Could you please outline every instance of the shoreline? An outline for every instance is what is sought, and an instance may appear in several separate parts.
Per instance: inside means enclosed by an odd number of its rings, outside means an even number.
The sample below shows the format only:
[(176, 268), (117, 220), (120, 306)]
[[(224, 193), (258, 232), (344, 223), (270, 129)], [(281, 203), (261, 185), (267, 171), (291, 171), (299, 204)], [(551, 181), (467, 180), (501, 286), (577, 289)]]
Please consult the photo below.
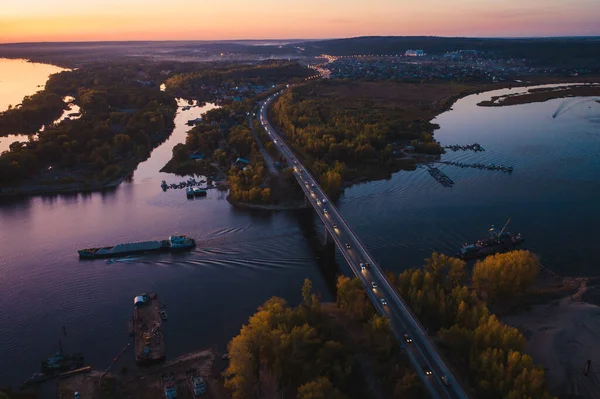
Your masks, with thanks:
[[(506, 324), (518, 329), (526, 339), (525, 353), (533, 358), (534, 362), (541, 365), (545, 370), (550, 391), (554, 396), (575, 395), (583, 399), (591, 399), (600, 397), (600, 382), (595, 361), (600, 357), (600, 348), (596, 345), (597, 337), (600, 332), (600, 306), (587, 301), (583, 297), (585, 293), (598, 288), (600, 277), (564, 277), (565, 289), (560, 296), (558, 291), (551, 295), (538, 293), (538, 301), (513, 310), (499, 317)], [(584, 373), (586, 362), (592, 360), (588, 378)]]
[(64, 194), (72, 194), (96, 192), (108, 189), (113, 189), (119, 186), (132, 172), (130, 172), (124, 176), (109, 181), (104, 183), (98, 183), (87, 185), (84, 183), (71, 183), (53, 186), (35, 185), (31, 185), (15, 187), (0, 188), (0, 197), (17, 197), (38, 196)]
[(305, 205), (302, 203), (273, 204), (258, 204), (242, 202), (231, 199), (231, 194), (229, 194), (226, 199), (231, 205), (235, 207), (240, 209), (253, 210), (276, 211), (285, 211), (307, 209), (312, 208), (311, 204)]
[[(116, 188), (145, 160), (141, 160), (123, 176), (104, 183), (96, 183), (89, 185), (82, 183), (71, 183), (54, 186), (30, 185), (0, 188), (0, 198), (5, 197), (33, 196), (42, 195), (69, 194), (95, 192)], [(504, 82), (497, 84), (486, 84), (487, 87), (470, 89), (448, 98), (444, 107), (428, 121), (431, 122), (441, 114), (450, 110), (456, 101), (471, 95), (484, 93), (490, 91), (509, 88), (534, 86), (548, 84), (574, 84), (573, 88), (594, 88), (600, 92), (600, 85), (591, 87), (588, 83), (600, 82), (600, 76), (593, 75), (592, 77), (579, 79), (579, 82), (568, 82), (576, 78), (569, 78), (553, 76), (534, 76), (521, 82)], [(230, 200), (228, 196), (228, 201), (234, 206), (244, 209), (277, 210), (287, 210), (304, 209), (307, 207), (296, 204), (292, 205), (251, 204)], [(390, 177), (389, 169), (387, 173), (383, 173), (379, 176), (362, 176), (349, 181), (343, 182), (343, 188), (349, 188), (355, 184), (386, 179)], [(533, 95), (545, 95), (556, 93), (555, 89), (541, 92), (534, 92)], [(531, 95), (529, 91), (524, 94), (507, 98), (518, 98)], [(512, 104), (481, 105), (482, 101), (478, 106), (507, 106)], [(160, 170), (170, 169), (168, 166), (172, 159)], [(546, 100), (519, 102), (523, 103), (541, 102)], [(551, 97), (560, 98), (568, 96), (568, 93), (562, 93), (561, 97)], [(436, 126), (431, 133), (435, 135)], [(171, 135), (169, 134), (161, 141), (165, 140)], [(495, 101), (495, 97), (490, 101)], [(405, 169), (401, 167), (399, 171)]]
[(479, 102), (476, 106), (489, 107), (499, 107), (543, 102), (555, 99), (577, 97), (593, 97), (600, 96), (600, 85), (591, 83), (574, 83), (570, 86), (550, 88), (540, 88), (527, 90), (526, 92), (494, 96), (489, 100)]

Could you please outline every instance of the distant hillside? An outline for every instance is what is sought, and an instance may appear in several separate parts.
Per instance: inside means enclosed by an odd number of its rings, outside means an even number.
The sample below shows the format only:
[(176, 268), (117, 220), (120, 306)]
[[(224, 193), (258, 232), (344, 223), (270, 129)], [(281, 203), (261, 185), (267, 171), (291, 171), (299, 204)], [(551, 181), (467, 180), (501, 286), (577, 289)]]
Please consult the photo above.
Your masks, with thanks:
[(501, 39), (471, 38), (456, 38), (417, 36), (410, 37), (394, 36), (373, 36), (300, 43), (294, 45), (304, 47), (306, 55), (317, 55), (323, 53), (334, 55), (375, 54), (394, 54), (403, 53), (408, 49), (421, 49), (430, 54), (441, 54), (452, 51), (470, 49), (485, 51), (499, 56), (511, 58), (524, 58), (530, 61), (533, 66), (548, 66), (570, 68), (579, 68), (600, 69), (600, 37), (577, 38)]

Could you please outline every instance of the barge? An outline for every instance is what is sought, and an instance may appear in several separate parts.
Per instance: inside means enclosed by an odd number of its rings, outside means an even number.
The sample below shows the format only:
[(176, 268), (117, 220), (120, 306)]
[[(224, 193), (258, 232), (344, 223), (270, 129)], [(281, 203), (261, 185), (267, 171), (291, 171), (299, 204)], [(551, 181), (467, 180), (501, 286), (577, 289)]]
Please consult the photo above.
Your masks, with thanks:
[(510, 219), (506, 223), (501, 231), (498, 233), (493, 225), (489, 230), (489, 236), (486, 238), (473, 243), (466, 243), (459, 249), (458, 257), (464, 260), (468, 260), (481, 258), (498, 253), (512, 250), (517, 246), (523, 243), (524, 239), (520, 233), (512, 234), (505, 231)]
[(172, 235), (166, 240), (160, 240), (139, 242), (119, 244), (114, 246), (78, 250), (80, 258), (89, 259), (111, 257), (128, 255), (147, 252), (167, 252), (191, 249), (196, 245), (195, 240), (184, 235)]
[(162, 330), (162, 321), (160, 315), (160, 309), (157, 294), (153, 293), (146, 293), (138, 295), (134, 299), (134, 309), (131, 324), (132, 331), (134, 338), (134, 346), (135, 360), (138, 365), (150, 364), (164, 360), (165, 356), (165, 351), (164, 336)]

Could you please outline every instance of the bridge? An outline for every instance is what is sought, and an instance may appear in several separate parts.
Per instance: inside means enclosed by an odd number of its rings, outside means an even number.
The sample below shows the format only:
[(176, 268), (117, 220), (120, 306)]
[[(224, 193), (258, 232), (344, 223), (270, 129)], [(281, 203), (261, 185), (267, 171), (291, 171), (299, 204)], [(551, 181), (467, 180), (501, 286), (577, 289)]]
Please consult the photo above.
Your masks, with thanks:
[(362, 281), (368, 296), (379, 314), (389, 318), (393, 330), (397, 338), (404, 343), (405, 350), (417, 374), (432, 397), (436, 399), (467, 399), (468, 397), (449, 370), (430, 340), (426, 331), (388, 280), (357, 235), (348, 225), (345, 220), (310, 173), (298, 160), (267, 119), (267, 110), (272, 101), (282, 92), (280, 91), (260, 103), (259, 120), (278, 150), (294, 169), (294, 176), (321, 220), (330, 236), (356, 276)]

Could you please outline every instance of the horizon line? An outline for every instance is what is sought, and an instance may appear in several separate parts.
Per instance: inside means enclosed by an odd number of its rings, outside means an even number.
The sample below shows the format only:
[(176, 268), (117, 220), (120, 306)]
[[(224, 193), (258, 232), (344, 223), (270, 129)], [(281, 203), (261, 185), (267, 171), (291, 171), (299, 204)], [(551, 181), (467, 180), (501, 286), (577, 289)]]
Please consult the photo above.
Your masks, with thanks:
[(269, 41), (288, 42), (308, 42), (338, 40), (348, 40), (366, 38), (432, 38), (455, 39), (494, 39), (498, 40), (525, 39), (570, 39), (585, 38), (600, 39), (600, 34), (596, 35), (573, 35), (541, 36), (450, 36), (428, 35), (370, 35), (346, 37), (316, 38), (297, 38), (243, 39), (163, 39), (141, 40), (98, 40), (76, 41), (33, 41), (11, 42), (0, 42), (0, 45), (50, 44), (69, 44), (92, 43), (114, 43), (118, 44), (135, 43), (158, 43), (181, 42), (265, 42)]

